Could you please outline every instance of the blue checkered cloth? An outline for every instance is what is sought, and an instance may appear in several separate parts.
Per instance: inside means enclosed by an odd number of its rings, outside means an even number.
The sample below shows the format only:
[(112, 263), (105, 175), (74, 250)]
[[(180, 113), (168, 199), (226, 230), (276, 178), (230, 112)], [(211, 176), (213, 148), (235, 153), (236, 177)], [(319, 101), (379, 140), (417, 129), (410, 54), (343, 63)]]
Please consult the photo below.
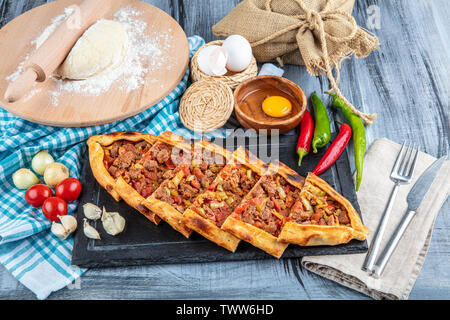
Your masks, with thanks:
[[(12, 174), (20, 168), (31, 168), (31, 158), (40, 150), (45, 149), (59, 162), (64, 163), (69, 169), (73, 177), (80, 178), (82, 158), (86, 151), (86, 140), (93, 135), (117, 131), (128, 130), (159, 134), (164, 131), (168, 130), (185, 137), (195, 137), (194, 133), (186, 129), (180, 121), (178, 110), (179, 101), (188, 84), (188, 69), (181, 82), (171, 93), (156, 105), (139, 114), (127, 119), (109, 124), (80, 128), (60, 128), (36, 124), (17, 118), (0, 107), (0, 263), (24, 285), (36, 294), (37, 298), (44, 299), (51, 293), (71, 284), (86, 270), (71, 266), (71, 259), (73, 244), (72, 236), (63, 242), (50, 232), (50, 223), (43, 215), (40, 209), (33, 208), (24, 201), (25, 191), (15, 188), (12, 181)], [(190, 57), (204, 43), (203, 39), (197, 36), (189, 37)], [(75, 212), (78, 203), (71, 203), (69, 207), (69, 214)], [(215, 135), (221, 135), (219, 130)]]

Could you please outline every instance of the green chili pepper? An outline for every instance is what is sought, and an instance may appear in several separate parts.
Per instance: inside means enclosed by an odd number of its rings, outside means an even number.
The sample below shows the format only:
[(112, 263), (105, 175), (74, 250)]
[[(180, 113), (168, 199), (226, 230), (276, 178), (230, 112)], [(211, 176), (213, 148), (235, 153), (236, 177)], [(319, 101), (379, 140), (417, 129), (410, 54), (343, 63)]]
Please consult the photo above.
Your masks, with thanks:
[(363, 163), (366, 147), (366, 142), (365, 129), (364, 124), (360, 117), (353, 112), (337, 95), (332, 93), (326, 92), (328, 94), (333, 97), (333, 105), (341, 111), (346, 119), (348, 120), (352, 128), (352, 133), (354, 148), (354, 152), (356, 172), (356, 190), (358, 191), (361, 183), (363, 171)]
[(327, 111), (325, 106), (319, 98), (315, 91), (311, 98), (314, 110), (315, 122), (314, 136), (312, 142), (313, 153), (317, 153), (318, 151), (317, 149), (325, 146), (329, 143), (331, 136), (331, 132), (329, 119)]

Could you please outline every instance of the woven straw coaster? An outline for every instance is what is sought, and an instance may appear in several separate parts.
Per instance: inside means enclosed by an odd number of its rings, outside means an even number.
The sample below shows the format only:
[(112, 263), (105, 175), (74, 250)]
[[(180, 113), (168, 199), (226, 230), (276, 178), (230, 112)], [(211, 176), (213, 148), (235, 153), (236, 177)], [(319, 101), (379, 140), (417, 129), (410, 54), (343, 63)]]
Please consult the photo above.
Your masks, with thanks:
[(201, 80), (194, 83), (187, 89), (180, 102), (179, 112), (182, 123), (189, 129), (199, 133), (212, 131), (223, 126), (230, 117), (234, 107), (234, 97), (231, 89), (226, 85), (218, 81), (209, 79), (207, 80)]

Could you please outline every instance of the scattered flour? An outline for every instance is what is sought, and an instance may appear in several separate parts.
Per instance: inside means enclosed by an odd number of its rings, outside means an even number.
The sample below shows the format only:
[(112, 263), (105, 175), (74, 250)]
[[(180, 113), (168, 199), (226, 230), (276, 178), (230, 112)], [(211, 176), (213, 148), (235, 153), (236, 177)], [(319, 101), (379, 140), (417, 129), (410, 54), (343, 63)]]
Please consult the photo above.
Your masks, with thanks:
[[(96, 96), (109, 90), (113, 84), (117, 84), (119, 89), (127, 93), (140, 88), (145, 84), (145, 77), (148, 72), (162, 69), (169, 70), (173, 67), (173, 63), (168, 52), (172, 46), (172, 42), (171, 29), (164, 33), (156, 33), (146, 34), (147, 23), (139, 18), (142, 13), (129, 6), (116, 11), (113, 19), (123, 24), (129, 38), (126, 56), (122, 64), (113, 69), (109, 69), (92, 77), (85, 80), (64, 80), (51, 75), (49, 81), (54, 81), (56, 85), (56, 89), (49, 92), (51, 103), (56, 106), (62, 93), (81, 94), (87, 96)], [(70, 16), (74, 8), (67, 8), (64, 13), (54, 18), (51, 24), (31, 43), (36, 47), (43, 43), (57, 27), (61, 23)], [(32, 54), (31, 52), (18, 67), (15, 72), (6, 78), (7, 81), (13, 81), (22, 73), (25, 62)], [(33, 89), (33, 94), (30, 93), (26, 98), (30, 99), (38, 91)], [(154, 84), (159, 81), (153, 79), (150, 83)]]
[(30, 100), (34, 95), (42, 91), (42, 89), (40, 88), (36, 89), (31, 90), (26, 96), (25, 96), (23, 101), (26, 102)]
[(72, 5), (71, 7), (65, 8), (63, 14), (59, 15), (52, 19), (51, 24), (45, 28), (43, 32), (34, 40), (30, 43), (33, 45), (37, 48), (39, 48), (48, 37), (55, 31), (57, 27), (71, 15), (74, 11), (74, 7)]

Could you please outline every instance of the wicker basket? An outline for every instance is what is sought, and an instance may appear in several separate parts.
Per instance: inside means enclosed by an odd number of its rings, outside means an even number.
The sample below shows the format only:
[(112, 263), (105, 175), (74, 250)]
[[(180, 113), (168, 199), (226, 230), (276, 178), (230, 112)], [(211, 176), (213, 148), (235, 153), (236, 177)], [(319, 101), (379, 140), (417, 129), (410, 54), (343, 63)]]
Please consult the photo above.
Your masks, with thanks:
[(221, 82), (213, 80), (201, 80), (192, 84), (185, 92), (180, 102), (179, 112), (182, 123), (189, 129), (197, 133), (209, 132), (221, 127), (227, 122), (234, 108), (234, 97), (231, 88)]
[(233, 90), (243, 81), (249, 78), (256, 76), (258, 71), (256, 61), (253, 56), (250, 64), (244, 71), (238, 72), (234, 72), (228, 71), (228, 73), (222, 76), (211, 76), (206, 74), (200, 70), (197, 62), (197, 58), (198, 54), (205, 46), (216, 45), (222, 45), (223, 40), (217, 40), (205, 44), (201, 47), (197, 51), (194, 55), (191, 60), (191, 79), (193, 83), (202, 79), (211, 79), (219, 81), (227, 85)]

